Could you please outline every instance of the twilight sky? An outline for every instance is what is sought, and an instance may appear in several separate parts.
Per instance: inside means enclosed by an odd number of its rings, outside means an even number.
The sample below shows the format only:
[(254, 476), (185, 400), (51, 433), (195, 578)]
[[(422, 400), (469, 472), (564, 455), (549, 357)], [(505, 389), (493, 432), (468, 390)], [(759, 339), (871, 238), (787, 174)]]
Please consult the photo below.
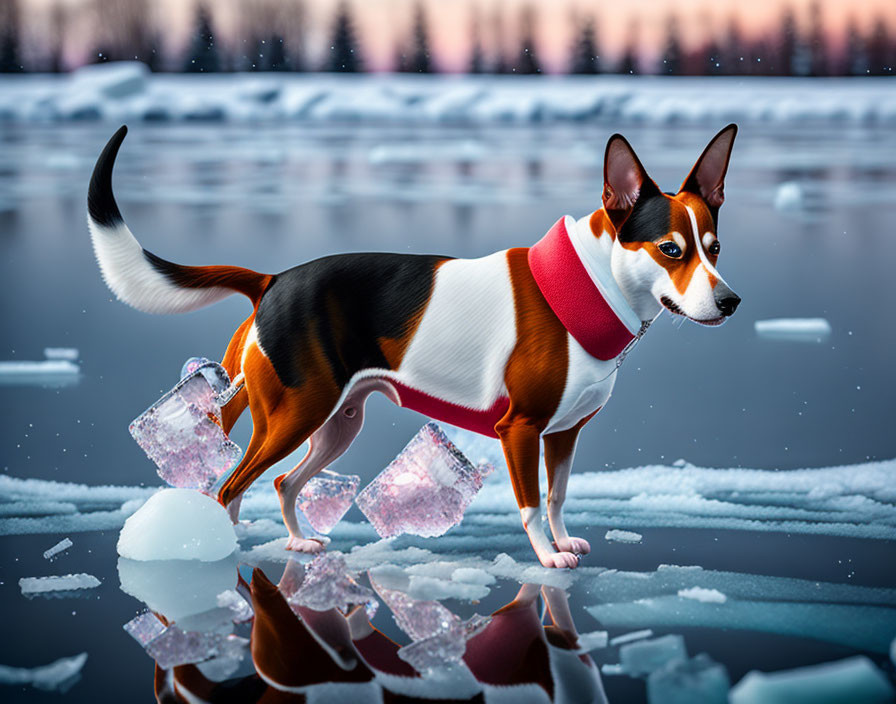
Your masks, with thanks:
[[(431, 44), (440, 69), (448, 71), (464, 70), (468, 62), (473, 11), (480, 15), (484, 45), (503, 41), (515, 56), (521, 8), (528, 4), (536, 10), (537, 50), (547, 70), (561, 70), (568, 57), (575, 17), (595, 13), (601, 49), (615, 58), (630, 35), (633, 23), (637, 24), (640, 49), (649, 60), (659, 52), (667, 16), (674, 11), (685, 45), (693, 45), (709, 35), (721, 36), (731, 17), (736, 16), (745, 35), (756, 36), (776, 31), (783, 3), (779, 0), (647, 0), (637, 2), (573, 0), (423, 0), (428, 14)], [(352, 0), (352, 7), (367, 66), (373, 70), (382, 70), (391, 65), (395, 44), (408, 34), (415, 0)], [(50, 6), (59, 1), (72, 10), (74, 26), (65, 45), (68, 60), (81, 63), (95, 29), (91, 7), (122, 0), (20, 0), (32, 38), (39, 32)], [(896, 2), (892, 0), (861, 0), (855, 4), (843, 0), (821, 0), (825, 26), (838, 46), (846, 23), (853, 17), (864, 32), (876, 17), (883, 16), (896, 34)], [(148, 0), (168, 47), (182, 47), (189, 33), (194, 12), (192, 0)], [(313, 57), (324, 51), (338, 0), (274, 0), (281, 8), (304, 4), (308, 17), (307, 43)], [(214, 0), (208, 3), (214, 10), (218, 33), (226, 41), (239, 37), (239, 19), (251, 5), (263, 4), (265, 0)], [(810, 0), (791, 0), (787, 3), (795, 12), (800, 26), (806, 27)]]

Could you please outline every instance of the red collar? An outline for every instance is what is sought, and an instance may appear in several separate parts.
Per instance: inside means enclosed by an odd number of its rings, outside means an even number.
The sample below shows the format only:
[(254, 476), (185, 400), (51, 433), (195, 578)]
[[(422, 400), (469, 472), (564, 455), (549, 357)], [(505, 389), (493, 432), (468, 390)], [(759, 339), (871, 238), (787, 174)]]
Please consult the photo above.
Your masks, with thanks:
[(554, 224), (543, 238), (529, 249), (528, 264), (539, 289), (553, 311), (570, 334), (591, 355), (602, 360), (611, 360), (618, 356), (636, 336), (613, 309), (599, 289), (594, 273), (589, 273), (572, 242), (563, 217)]

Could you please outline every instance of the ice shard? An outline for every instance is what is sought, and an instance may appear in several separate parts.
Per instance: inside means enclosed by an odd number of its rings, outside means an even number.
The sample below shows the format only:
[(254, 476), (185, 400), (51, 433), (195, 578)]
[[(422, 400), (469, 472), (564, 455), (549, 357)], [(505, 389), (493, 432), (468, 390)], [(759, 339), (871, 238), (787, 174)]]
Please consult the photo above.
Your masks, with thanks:
[(360, 485), (360, 477), (356, 475), (344, 475), (328, 470), (324, 470), (305, 485), (299, 495), (297, 505), (312, 527), (321, 533), (329, 533), (348, 511)]
[(157, 466), (159, 476), (171, 486), (209, 491), (216, 481), (235, 465), (242, 453), (241, 449), (231, 441), (221, 426), (221, 403), (231, 387), (226, 371), (219, 364), (205, 360), (188, 360), (184, 370), (186, 374), (177, 385), (131, 423), (129, 429), (135, 440)]
[(293, 592), (287, 597), (288, 604), (303, 606), (318, 611), (323, 611), (333, 608), (337, 608), (346, 611), (350, 605), (366, 605), (375, 598), (373, 592), (368, 588), (358, 583), (348, 572), (343, 556), (338, 553), (324, 553), (319, 555), (306, 565), (304, 578), (300, 584), (289, 587), (282, 585), (280, 589)]
[(35, 577), (25, 577), (19, 579), (19, 585), (22, 594), (28, 596), (50, 592), (71, 591), (96, 588), (102, 583), (91, 574), (79, 573), (59, 576)]
[(227, 642), (228, 636), (220, 633), (208, 633), (196, 631), (185, 631), (175, 625), (165, 626), (152, 612), (145, 612), (124, 625), (123, 629), (139, 643), (161, 668), (166, 669), (180, 665), (201, 662), (217, 656)]
[(357, 496), (356, 503), (381, 537), (391, 537), (405, 533), (428, 537), (439, 536), (460, 522), (466, 509), (482, 486), (482, 479), (487, 468), (476, 468), (446, 436), (436, 423), (430, 422), (425, 425), (395, 459)]
[(44, 552), (43, 557), (48, 560), (60, 553), (70, 548), (73, 544), (71, 540), (66, 537)]

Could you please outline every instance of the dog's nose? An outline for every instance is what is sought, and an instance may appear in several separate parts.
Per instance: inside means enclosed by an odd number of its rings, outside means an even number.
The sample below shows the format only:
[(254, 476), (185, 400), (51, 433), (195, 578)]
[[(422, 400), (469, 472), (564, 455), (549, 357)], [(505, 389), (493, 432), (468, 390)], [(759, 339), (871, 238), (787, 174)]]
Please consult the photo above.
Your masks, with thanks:
[(716, 303), (723, 316), (728, 317), (733, 315), (741, 300), (741, 298), (732, 292), (729, 292), (729, 294), (717, 300)]

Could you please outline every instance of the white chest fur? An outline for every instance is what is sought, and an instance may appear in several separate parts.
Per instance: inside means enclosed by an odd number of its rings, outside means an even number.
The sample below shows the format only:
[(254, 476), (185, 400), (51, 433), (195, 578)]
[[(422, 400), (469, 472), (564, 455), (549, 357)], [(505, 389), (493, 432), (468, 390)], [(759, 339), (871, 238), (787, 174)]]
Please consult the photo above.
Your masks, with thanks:
[(616, 378), (616, 359), (606, 361), (600, 360), (588, 354), (572, 336), (568, 335), (569, 355), (567, 377), (563, 395), (556, 412), (549, 422), (544, 432), (549, 433), (565, 430), (572, 427), (583, 418), (604, 405), (610, 397)]

